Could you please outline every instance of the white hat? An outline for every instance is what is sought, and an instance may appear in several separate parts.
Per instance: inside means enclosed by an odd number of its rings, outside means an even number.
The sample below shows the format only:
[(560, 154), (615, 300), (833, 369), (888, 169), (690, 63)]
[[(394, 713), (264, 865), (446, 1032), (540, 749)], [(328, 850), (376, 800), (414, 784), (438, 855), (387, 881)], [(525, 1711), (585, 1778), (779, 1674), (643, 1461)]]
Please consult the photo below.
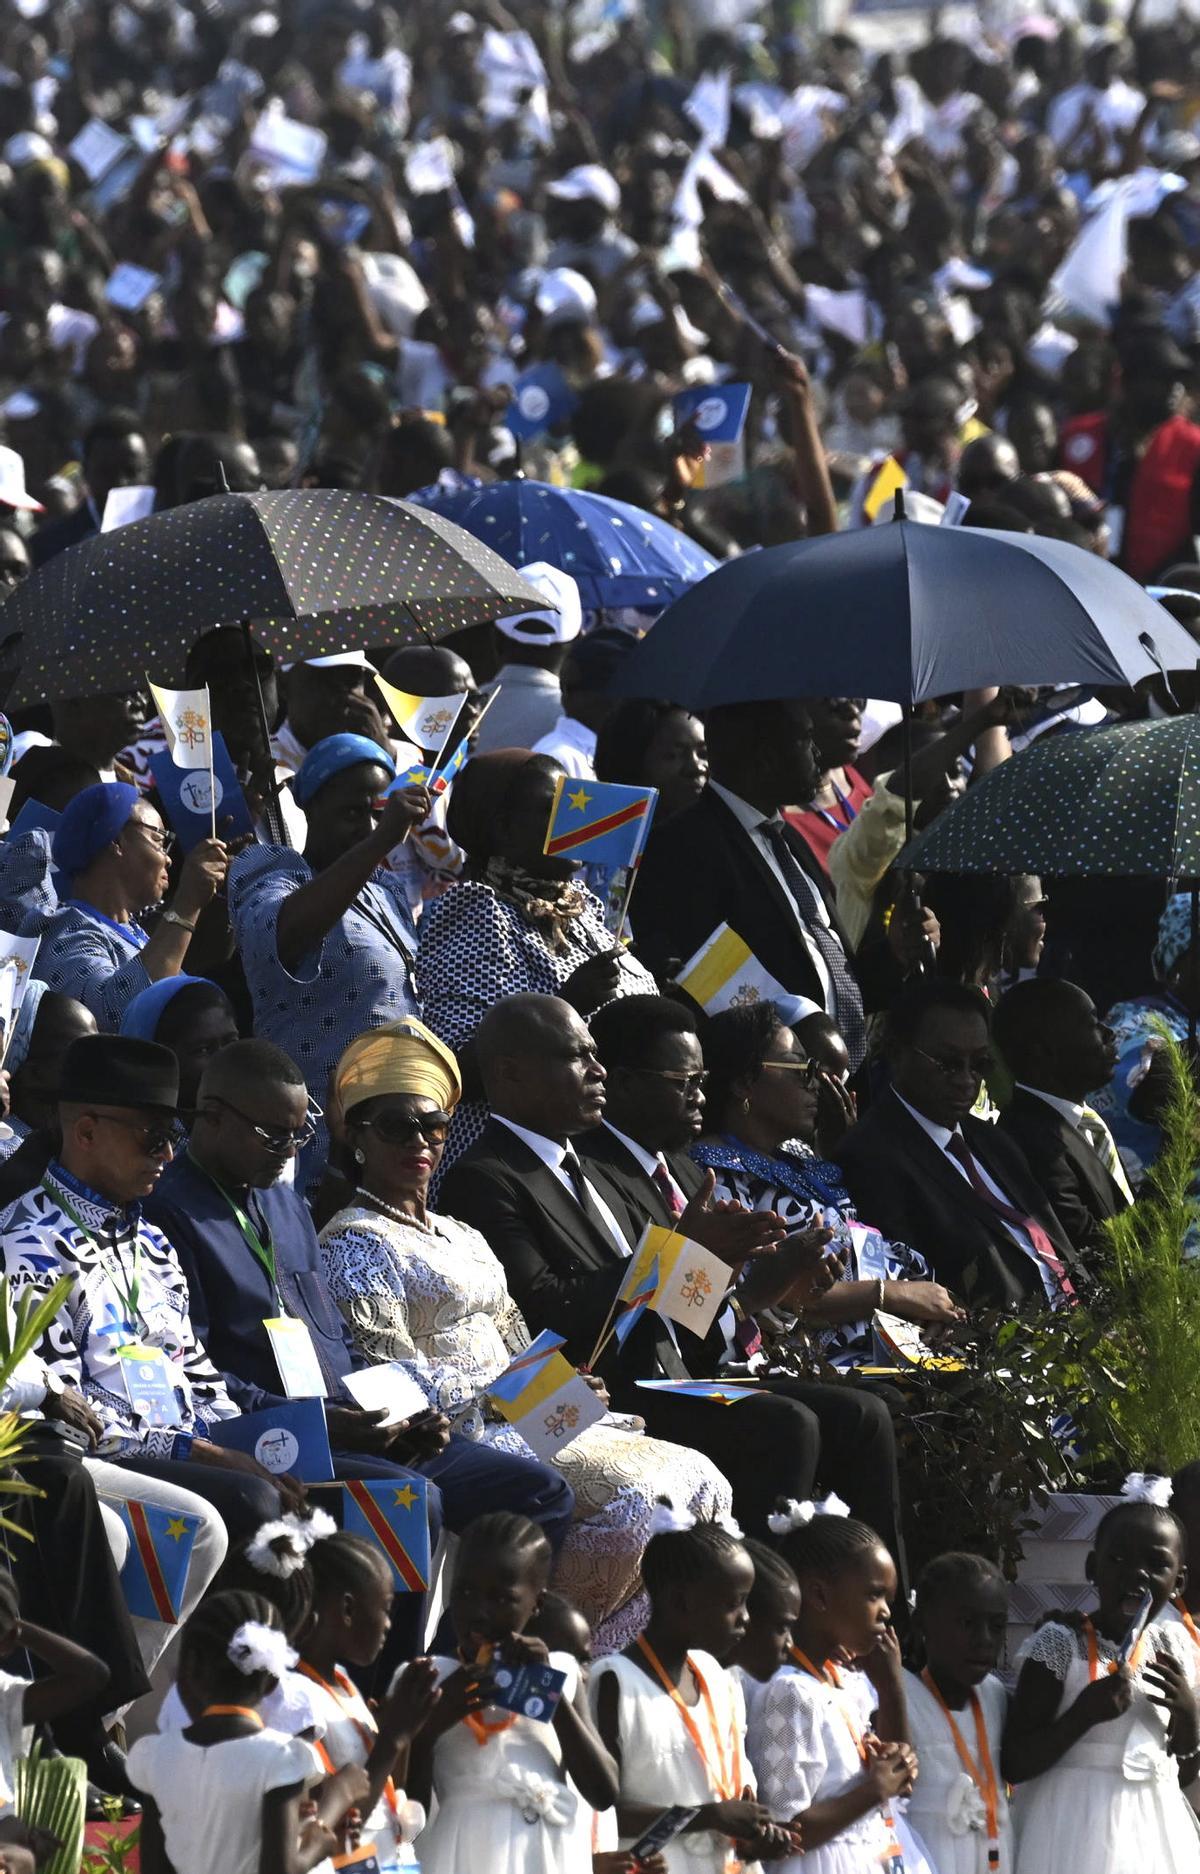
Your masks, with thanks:
[(283, 665), (285, 671), (293, 668), (300, 663), (313, 667), (324, 668), (342, 666), (356, 666), (365, 670), (375, 670), (364, 650), (351, 650), (338, 653), (300, 659)]
[(516, 569), (521, 579), (543, 595), (554, 609), (513, 614), (497, 620), (497, 628), (505, 636), (520, 643), (538, 646), (569, 643), (579, 636), (582, 626), (582, 606), (576, 581), (560, 569), (546, 562), (535, 562)]
[(28, 164), (51, 159), (54, 154), (53, 148), (44, 136), (32, 131), (21, 131), (8, 138), (3, 147), (3, 157), (13, 168), (20, 168)]
[(563, 177), (547, 184), (546, 194), (557, 199), (567, 201), (593, 201), (598, 203), (611, 215), (617, 213), (621, 202), (620, 186), (613, 175), (598, 164), (583, 164), (573, 168)]
[(43, 505), (28, 494), (25, 487), (25, 475), (23, 458), (18, 452), (8, 447), (0, 446), (0, 506), (19, 510), (39, 513), (44, 511)]
[(569, 268), (554, 268), (543, 274), (536, 291), (535, 302), (537, 309), (544, 317), (547, 326), (557, 323), (576, 321), (590, 324), (597, 312), (597, 296), (589, 281), (581, 274)]

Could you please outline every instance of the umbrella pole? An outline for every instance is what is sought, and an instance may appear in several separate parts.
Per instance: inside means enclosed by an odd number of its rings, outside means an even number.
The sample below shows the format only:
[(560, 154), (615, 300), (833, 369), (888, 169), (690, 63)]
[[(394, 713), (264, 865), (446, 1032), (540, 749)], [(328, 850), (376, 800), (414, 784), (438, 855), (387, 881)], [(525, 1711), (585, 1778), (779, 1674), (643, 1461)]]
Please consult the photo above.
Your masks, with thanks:
[(911, 770), (913, 757), (912, 736), (912, 705), (906, 702), (903, 706), (902, 728), (903, 732), (905, 830), (905, 844), (911, 843), (913, 836), (914, 806), (912, 789)]
[(243, 621), (243, 640), (257, 698), (259, 721), (265, 754), (265, 770), (267, 789), (264, 801), (264, 817), (273, 843), (279, 845), (289, 844), (283, 818), (271, 744), (271, 732), (256, 662), (249, 619)]

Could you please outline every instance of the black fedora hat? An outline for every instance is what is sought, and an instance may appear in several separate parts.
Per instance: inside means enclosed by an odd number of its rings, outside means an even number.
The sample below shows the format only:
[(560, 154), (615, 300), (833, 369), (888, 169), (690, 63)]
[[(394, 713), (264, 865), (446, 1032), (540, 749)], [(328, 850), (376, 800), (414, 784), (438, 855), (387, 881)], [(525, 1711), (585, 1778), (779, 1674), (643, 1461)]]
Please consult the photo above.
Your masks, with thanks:
[(156, 1043), (119, 1035), (99, 1034), (79, 1038), (67, 1049), (60, 1075), (58, 1099), (71, 1104), (146, 1109), (175, 1113), (178, 1105), (179, 1073), (177, 1059), (169, 1049)]

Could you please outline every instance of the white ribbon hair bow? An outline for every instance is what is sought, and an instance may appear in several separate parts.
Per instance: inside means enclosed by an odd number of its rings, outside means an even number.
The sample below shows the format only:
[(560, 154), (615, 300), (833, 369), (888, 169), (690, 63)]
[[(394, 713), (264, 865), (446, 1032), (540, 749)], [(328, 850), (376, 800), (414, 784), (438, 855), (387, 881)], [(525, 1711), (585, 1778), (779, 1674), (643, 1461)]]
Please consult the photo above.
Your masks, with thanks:
[(334, 1536), (338, 1531), (338, 1526), (333, 1517), (321, 1509), (314, 1509), (306, 1515), (302, 1516), (294, 1512), (287, 1513), (281, 1520), (296, 1536), (306, 1553), (319, 1541)]
[(668, 1501), (663, 1499), (656, 1501), (650, 1516), (648, 1540), (660, 1534), (685, 1532), (695, 1527), (696, 1519), (691, 1513), (685, 1510), (678, 1510)]
[(246, 1676), (261, 1671), (278, 1680), (296, 1664), (298, 1656), (282, 1631), (257, 1621), (246, 1621), (237, 1628), (230, 1641), (227, 1651), (230, 1661)]
[(1169, 1507), (1173, 1494), (1173, 1485), (1170, 1478), (1152, 1473), (1133, 1472), (1127, 1476), (1122, 1486), (1121, 1495), (1127, 1501), (1147, 1503), (1157, 1508), (1165, 1509)]
[(831, 1494), (822, 1500), (806, 1500), (800, 1503), (788, 1498), (780, 1510), (770, 1513), (767, 1518), (769, 1531), (778, 1537), (791, 1531), (805, 1526), (817, 1516), (849, 1517), (850, 1513), (849, 1506), (835, 1494)]
[(305, 1566), (307, 1546), (290, 1520), (279, 1519), (263, 1524), (246, 1547), (246, 1558), (255, 1570), (285, 1581)]

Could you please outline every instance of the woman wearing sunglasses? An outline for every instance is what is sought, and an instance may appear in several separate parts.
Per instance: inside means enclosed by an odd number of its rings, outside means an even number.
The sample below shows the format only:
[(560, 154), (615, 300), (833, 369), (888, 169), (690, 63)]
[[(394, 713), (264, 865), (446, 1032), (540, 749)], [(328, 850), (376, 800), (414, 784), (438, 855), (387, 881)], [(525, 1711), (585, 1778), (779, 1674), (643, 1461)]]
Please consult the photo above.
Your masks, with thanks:
[[(929, 1279), (928, 1265), (914, 1249), (871, 1232), (868, 1243), (838, 1168), (812, 1151), (822, 1071), (771, 1002), (761, 1002), (715, 1015), (704, 1030), (704, 1055), (708, 1075), (704, 1133), (692, 1150), (693, 1159), (716, 1174), (715, 1200), (734, 1200), (749, 1209), (775, 1211), (793, 1232), (823, 1225), (834, 1231), (831, 1247), (842, 1261), (842, 1279), (806, 1305), (802, 1324), (827, 1362), (848, 1367), (872, 1359), (871, 1317), (878, 1309), (919, 1325), (943, 1325), (962, 1317), (949, 1292)], [(794, 1331), (795, 1321), (779, 1314), (761, 1324), (785, 1336)]]
[[(332, 1218), (320, 1236), (326, 1279), (362, 1358), (371, 1362), (401, 1361), (455, 1428), (514, 1455), (529, 1456), (529, 1448), (516, 1430), (481, 1413), (477, 1396), (531, 1340), (530, 1332), (509, 1293), (503, 1268), (477, 1231), (428, 1209), (428, 1192), (462, 1088), (454, 1053), (412, 1018), (363, 1035), (344, 1052), (334, 1077), (330, 1126), (356, 1188), (354, 1199)], [(609, 1416), (567, 1445), (554, 1461), (575, 1492), (575, 1519), (558, 1558), (555, 1582), (595, 1629), (600, 1650), (620, 1650), (645, 1621), (645, 1602), (638, 1590), (640, 1561), (656, 1500), (665, 1495), (701, 1520), (730, 1513), (731, 1493), (725, 1479), (702, 1454), (641, 1435), (639, 1421)]]

